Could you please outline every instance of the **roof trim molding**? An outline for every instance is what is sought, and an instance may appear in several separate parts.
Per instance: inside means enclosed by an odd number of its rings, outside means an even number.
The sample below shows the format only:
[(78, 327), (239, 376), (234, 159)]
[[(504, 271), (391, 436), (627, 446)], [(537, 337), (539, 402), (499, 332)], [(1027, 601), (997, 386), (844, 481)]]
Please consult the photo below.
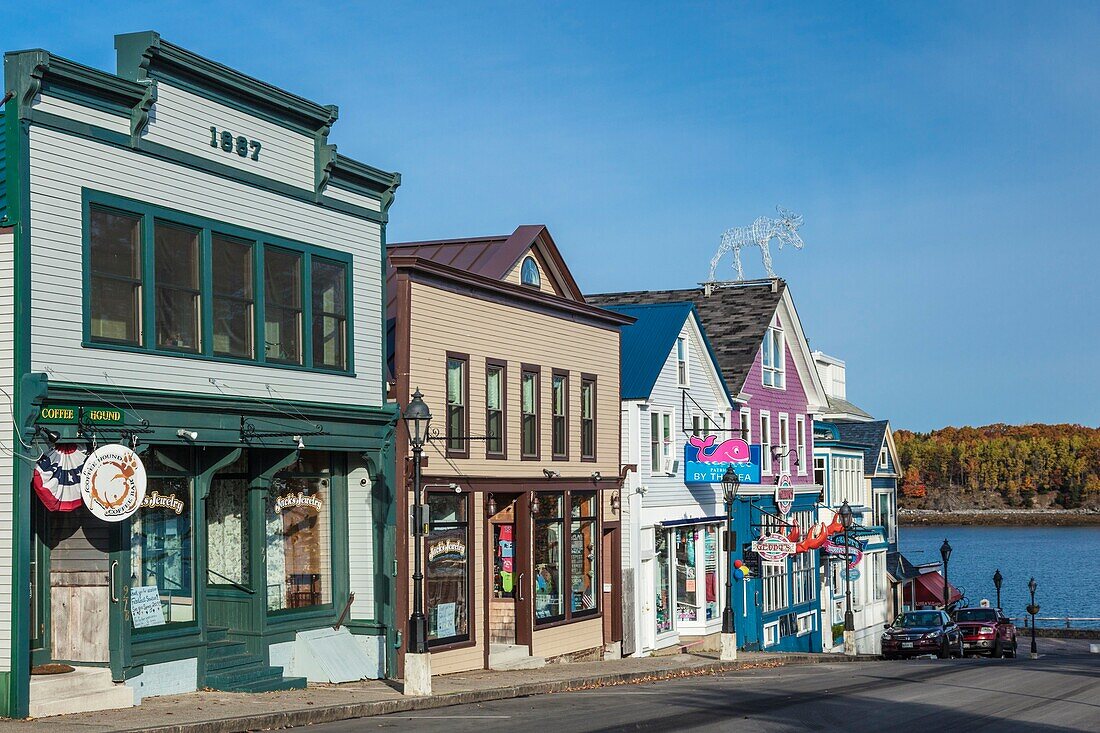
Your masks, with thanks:
[(421, 273), (436, 278), (463, 285), (481, 292), (502, 295), (523, 302), (537, 305), (544, 309), (549, 309), (585, 317), (616, 329), (620, 326), (634, 323), (634, 318), (580, 302), (477, 274), (417, 256), (395, 255), (390, 253), (389, 261), (395, 272)]
[(817, 413), (828, 411), (828, 397), (826, 393), (815, 363), (791, 294), (790, 286), (786, 285), (783, 290), (777, 311), (783, 308), (790, 319), (795, 332), (798, 348), (792, 351), (808, 403), (808, 412)]

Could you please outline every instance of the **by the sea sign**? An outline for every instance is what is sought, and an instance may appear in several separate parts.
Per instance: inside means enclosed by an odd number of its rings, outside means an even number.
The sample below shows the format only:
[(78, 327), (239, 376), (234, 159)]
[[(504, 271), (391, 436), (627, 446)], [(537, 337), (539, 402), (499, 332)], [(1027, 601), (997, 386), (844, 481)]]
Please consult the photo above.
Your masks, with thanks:
[(684, 447), (684, 482), (690, 484), (708, 483), (717, 484), (721, 482), (727, 468), (732, 466), (742, 484), (760, 484), (760, 446), (756, 444), (750, 445), (746, 441), (735, 438), (722, 441), (715, 434), (704, 437), (690, 436)]
[(44, 405), (40, 407), (37, 422), (47, 424), (73, 424), (82, 419), (86, 422), (96, 424), (123, 424), (124, 416), (122, 410), (102, 408), (81, 408), (69, 405)]
[(151, 586), (135, 586), (130, 588), (130, 602), (132, 623), (134, 628), (141, 628), (164, 625), (165, 621), (159, 589), (155, 584)]
[(118, 444), (109, 444), (101, 447), (86, 458), (81, 475), (81, 495), (85, 505), (96, 518), (110, 522), (122, 521), (133, 514), (141, 505), (145, 496), (147, 482), (145, 468), (139, 456), (128, 447)]

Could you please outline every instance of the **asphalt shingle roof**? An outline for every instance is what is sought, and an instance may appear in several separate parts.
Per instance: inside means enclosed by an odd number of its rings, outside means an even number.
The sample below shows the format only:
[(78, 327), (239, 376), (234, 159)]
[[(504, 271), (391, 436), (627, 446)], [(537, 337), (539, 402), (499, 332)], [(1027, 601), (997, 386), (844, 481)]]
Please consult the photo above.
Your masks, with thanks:
[(829, 396), (828, 399), (828, 405), (830, 413), (839, 414), (849, 414), (873, 420), (873, 416), (845, 399)]
[(786, 284), (779, 279), (774, 290), (771, 282), (721, 286), (714, 288), (708, 297), (702, 287), (677, 290), (623, 292), (586, 295), (585, 299), (590, 304), (600, 306), (618, 306), (690, 302), (694, 305), (711, 346), (730, 394), (735, 396), (739, 394), (761, 346), (765, 332), (782, 298)]
[(844, 421), (833, 421), (839, 432), (841, 442), (860, 446), (864, 448), (865, 468), (865, 475), (870, 476), (874, 475), (877, 471), (880, 450), (884, 440), (888, 421), (884, 420), (866, 422)]

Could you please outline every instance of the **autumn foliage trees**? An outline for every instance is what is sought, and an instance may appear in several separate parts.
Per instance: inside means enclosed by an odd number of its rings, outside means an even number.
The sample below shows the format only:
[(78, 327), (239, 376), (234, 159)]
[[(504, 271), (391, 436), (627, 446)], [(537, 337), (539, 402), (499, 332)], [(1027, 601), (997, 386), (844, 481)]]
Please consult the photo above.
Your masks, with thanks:
[(1017, 426), (997, 424), (981, 427), (949, 427), (927, 433), (898, 430), (895, 435), (902, 471), (899, 502), (905, 507), (942, 509), (1053, 506), (1065, 508), (1100, 508), (1100, 429), (1074, 425), (1031, 425)]

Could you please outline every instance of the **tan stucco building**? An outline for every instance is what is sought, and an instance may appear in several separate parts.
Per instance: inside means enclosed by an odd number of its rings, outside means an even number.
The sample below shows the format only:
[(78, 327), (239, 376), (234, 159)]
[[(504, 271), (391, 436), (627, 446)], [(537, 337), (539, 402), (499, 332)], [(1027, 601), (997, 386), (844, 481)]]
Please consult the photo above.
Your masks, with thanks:
[[(618, 497), (620, 485), (619, 326), (631, 319), (587, 304), (544, 226), (521, 226), (510, 236), (389, 245), (388, 323), (392, 344), (391, 378), (395, 397), (403, 408), (418, 387), (433, 414), (432, 429), (421, 464), (430, 524), (425, 546), (425, 604), (433, 674), (484, 668), (518, 668), (560, 658), (599, 658), (621, 640), (621, 618)], [(413, 505), (409, 443), (402, 425), (398, 433), (398, 506)], [(398, 512), (398, 579), (412, 577), (412, 548), (408, 528), (409, 511)], [(412, 584), (397, 583), (397, 619), (408, 618)]]

